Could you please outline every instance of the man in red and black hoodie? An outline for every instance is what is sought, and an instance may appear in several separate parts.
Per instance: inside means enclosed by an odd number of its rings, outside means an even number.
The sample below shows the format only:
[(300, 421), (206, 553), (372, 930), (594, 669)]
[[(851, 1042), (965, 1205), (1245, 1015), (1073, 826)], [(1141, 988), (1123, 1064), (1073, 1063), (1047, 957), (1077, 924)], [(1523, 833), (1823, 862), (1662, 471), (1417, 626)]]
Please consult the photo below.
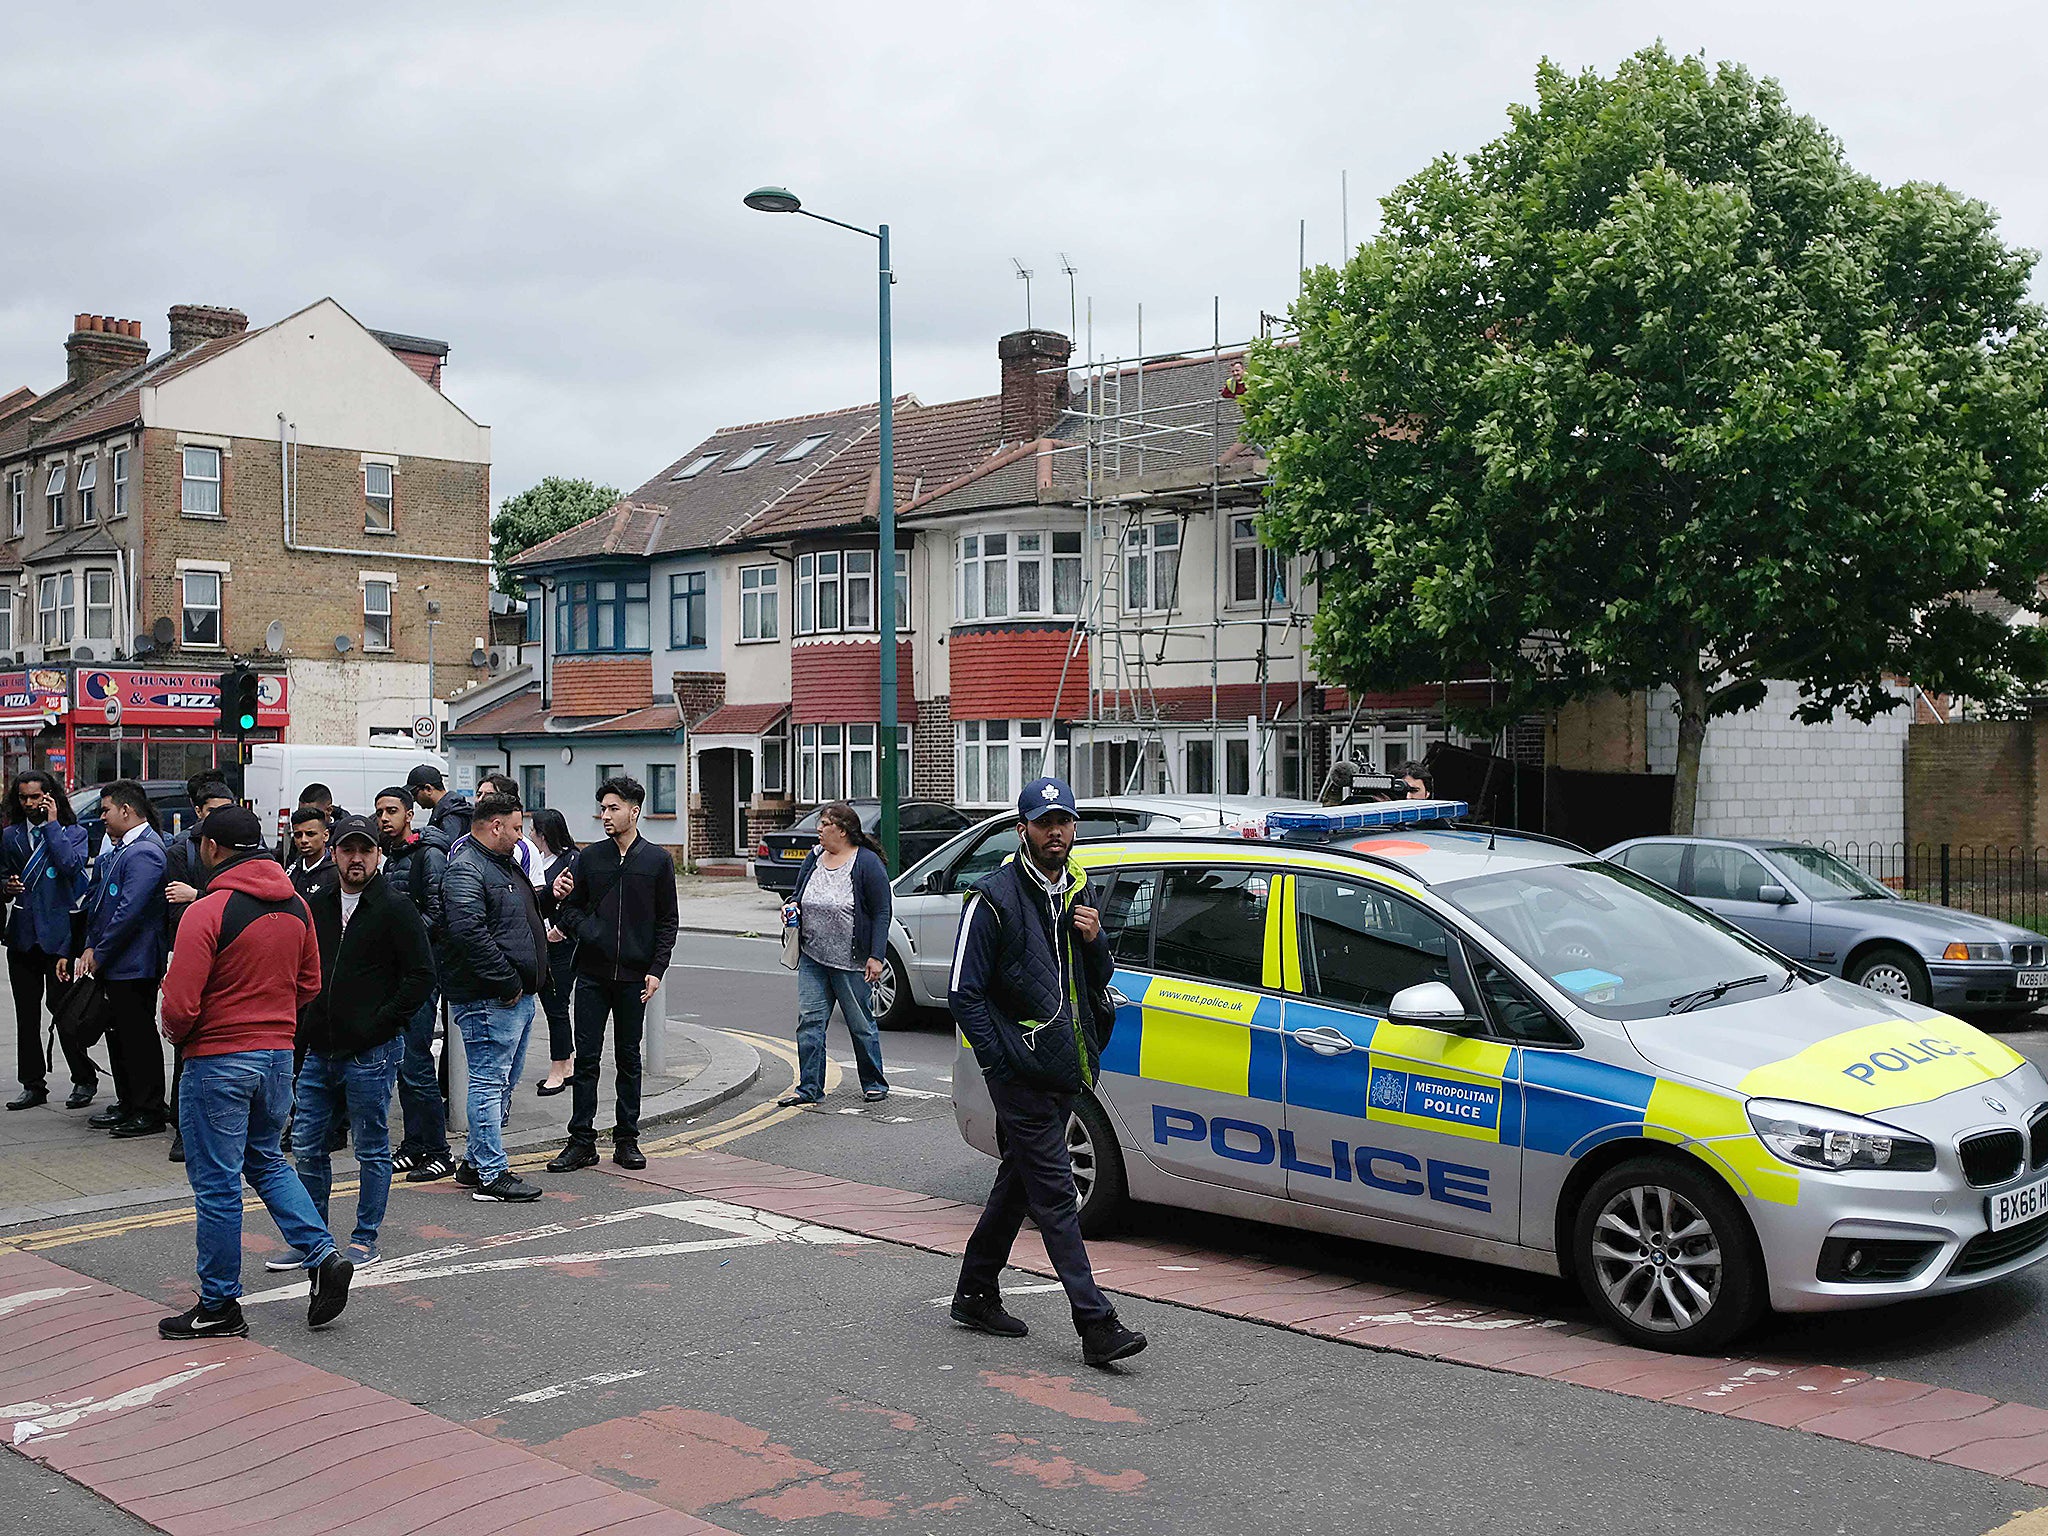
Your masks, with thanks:
[(199, 1303), (179, 1316), (159, 1320), (162, 1337), (183, 1340), (249, 1333), (240, 1308), (242, 1185), (245, 1173), (291, 1249), (303, 1255), (311, 1280), (308, 1325), (330, 1323), (345, 1306), (353, 1268), (339, 1253), (304, 1185), (280, 1151), (280, 1136), (291, 1105), (294, 1037), (300, 1008), (319, 997), (321, 978), (318, 944), (308, 911), (283, 869), (268, 857), (257, 817), (241, 806), (212, 811), (201, 824), (199, 852), (207, 871), (206, 894), (190, 906), (179, 927), (177, 948), (163, 987), (163, 1033), (178, 1048), (184, 1064), (179, 1120), (185, 1132), (186, 1172), (196, 1200)]

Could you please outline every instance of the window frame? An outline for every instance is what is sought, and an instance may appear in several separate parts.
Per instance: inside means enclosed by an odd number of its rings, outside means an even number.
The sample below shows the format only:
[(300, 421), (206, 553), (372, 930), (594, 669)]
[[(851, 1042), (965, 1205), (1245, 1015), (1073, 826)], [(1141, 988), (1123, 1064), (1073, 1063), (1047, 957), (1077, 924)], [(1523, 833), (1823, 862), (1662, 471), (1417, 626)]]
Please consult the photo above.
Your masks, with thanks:
[(64, 461), (51, 466), (45, 483), (46, 521), (47, 531), (62, 531), (66, 525), (66, 492), (68, 481), (68, 466)]
[(97, 497), (98, 455), (90, 455), (80, 459), (75, 487), (78, 501), (78, 522), (81, 527), (98, 523)]
[(38, 576), (36, 596), (36, 632), (38, 645), (47, 650), (58, 648), (63, 643), (57, 637), (60, 630), (59, 607), (60, 586), (57, 572)]
[[(599, 654), (651, 654), (651, 627), (644, 644), (627, 644), (634, 609), (638, 608), (643, 625), (651, 626), (649, 583), (646, 575), (594, 573), (558, 581), (554, 586), (556, 631), (554, 654), (564, 656)], [(613, 590), (609, 597), (600, 596), (599, 587), (609, 585)], [(606, 633), (599, 633), (600, 622), (605, 625)], [(588, 643), (579, 637), (579, 626)]]
[(731, 462), (725, 465), (721, 473), (731, 473), (743, 470), (751, 467), (772, 452), (778, 444), (775, 440), (763, 443), (758, 443), (738, 453)]
[[(1178, 579), (1184, 542), (1180, 519), (1158, 519), (1131, 523), (1121, 537), (1123, 577), (1120, 601), (1123, 613), (1172, 613), (1178, 609)], [(1158, 600), (1162, 589), (1170, 583), (1161, 580), (1163, 572), (1171, 572), (1171, 592), (1164, 604)]]
[[(106, 567), (88, 567), (84, 573), (84, 621), (82, 631), (83, 638), (89, 641), (100, 640), (111, 642), (115, 639), (115, 618), (117, 601), (113, 569)], [(105, 587), (105, 602), (94, 602), (95, 577), (103, 579)], [(94, 616), (97, 612), (105, 614), (104, 633), (96, 633)]]
[[(789, 789), (789, 738), (785, 733), (778, 732), (765, 734), (759, 738), (759, 750), (756, 755), (756, 789), (763, 795), (785, 796)], [(773, 772), (770, 769), (771, 754), (773, 759)]]
[[(180, 512), (182, 516), (219, 519), (224, 517), (224, 453), (219, 447), (206, 444), (180, 444)], [(192, 506), (191, 489), (195, 486), (211, 486), (212, 508)], [(192, 474), (194, 454), (211, 456), (212, 476)]]
[[(868, 759), (871, 789), (879, 788), (879, 760), (875, 744), (879, 739), (879, 726), (873, 721), (856, 722), (817, 722), (794, 727), (797, 768), (797, 801), (801, 804), (824, 804), (836, 799), (873, 798), (874, 794), (855, 795), (850, 791), (855, 757)], [(910, 724), (898, 723), (898, 793), (911, 782), (914, 738)], [(852, 734), (861, 729), (867, 733), (866, 741), (855, 741)]]
[[(1302, 882), (1310, 881), (1335, 885), (1350, 883), (1376, 899), (1421, 915), (1442, 930), (1446, 939), (1444, 962), (1449, 985), (1469, 1010), (1475, 1011), (1471, 975), (1464, 951), (1465, 936), (1456, 921), (1430, 907), (1371, 879), (1322, 871), (1293, 871), (1295, 886), (1288, 903), (1295, 914), (1294, 932), (1289, 938), (1294, 945), (1301, 978), (1300, 996), (1316, 1004), (1383, 1021), (1389, 1018), (1387, 1008), (1312, 991), (1312, 969), (1307, 926), (1312, 916), (1304, 910)], [(1488, 960), (1516, 980), (1514, 972), (1489, 955)], [(1444, 1030), (1448, 1034), (1468, 1034), (1469, 1030)], [(1388, 1004), (1401, 989), (1388, 992)]]
[(686, 463), (683, 467), (670, 477), (672, 482), (695, 479), (715, 465), (724, 455), (723, 449), (700, 454)]
[[(739, 643), (773, 642), (780, 639), (779, 608), (779, 579), (781, 567), (776, 563), (761, 565), (743, 566), (739, 568), (740, 615)], [(749, 577), (754, 578), (753, 585), (749, 586)]]
[[(398, 471), (395, 465), (378, 461), (365, 461), (363, 467), (364, 496), (366, 505), (364, 529), (365, 533), (392, 536), (396, 535), (395, 516), (395, 491)], [(372, 471), (383, 471), (386, 489), (381, 496), (373, 492), (371, 480)], [(381, 502), (382, 522), (377, 516)]]
[[(1280, 988), (1265, 984), (1264, 969), (1268, 930), (1275, 919), (1273, 903), (1281, 877), (1290, 872), (1281, 867), (1258, 865), (1208, 865), (1195, 858), (1155, 866), (1163, 871), (1155, 893), (1148, 946), (1150, 958), (1145, 969), (1154, 974), (1171, 976), (1207, 985), (1218, 985), (1284, 995)], [(1264, 913), (1257, 929), (1254, 961), (1258, 973), (1252, 980), (1234, 979), (1163, 966), (1160, 962), (1158, 926), (1167, 909), (1170, 882), (1175, 878), (1209, 873), (1244, 876), (1246, 880), (1263, 877), (1267, 882)], [(1136, 864), (1118, 869), (1118, 874), (1135, 873), (1151, 865)]]
[[(1287, 558), (1263, 544), (1258, 533), (1258, 514), (1226, 513), (1229, 518), (1229, 579), (1228, 606), (1239, 608), (1283, 608), (1289, 605), (1292, 588), (1290, 564)], [(1251, 589), (1248, 593), (1240, 588), (1240, 554), (1247, 551), (1252, 554)], [(1240, 527), (1248, 527), (1248, 532), (1240, 532)]]
[[(380, 578), (365, 578), (360, 581), (363, 623), (362, 647), (365, 654), (381, 654), (395, 650), (395, 618), (393, 606), (395, 584)], [(383, 620), (383, 634), (381, 643), (372, 643), (373, 623), (377, 618)], [(384, 606), (382, 611), (372, 608), (371, 601), (373, 591), (382, 591)]]
[[(1080, 531), (1048, 525), (985, 529), (958, 535), (953, 542), (956, 615), (963, 622), (1002, 622), (1015, 619), (1077, 619), (1085, 602), (1085, 540)], [(992, 577), (1002, 594), (1005, 612), (991, 615), (988, 602)], [(1070, 573), (1071, 607), (1060, 602), (1062, 569)], [(991, 538), (1003, 541), (1003, 549), (992, 554), (988, 547)], [(1035, 596), (1027, 603), (1025, 596), (1026, 585), (1035, 587)]]
[(829, 440), (833, 434), (828, 431), (820, 433), (806, 434), (775, 460), (780, 464), (800, 462)]
[(521, 766), (518, 771), (522, 805), (530, 812), (546, 809), (546, 763), (529, 763)]
[(650, 816), (671, 817), (677, 816), (677, 770), (674, 761), (646, 763), (647, 777), (645, 782), (647, 798), (647, 812)]
[[(1048, 737), (1045, 719), (969, 720), (955, 722), (955, 804), (996, 809), (1012, 806), (1021, 786), (1048, 773), (1071, 780), (1072, 738), (1070, 725), (1056, 721)], [(988, 766), (993, 757), (1002, 761), (1003, 788), (998, 793)]]
[(109, 521), (125, 518), (129, 513), (130, 465), (131, 449), (125, 445), (114, 447), (109, 453), (112, 494), (108, 514)]
[[(180, 649), (220, 650), (224, 648), (224, 618), (226, 573), (216, 569), (188, 568), (177, 572), (180, 589), (180, 622), (179, 637)], [(213, 615), (214, 638), (210, 641), (192, 638), (193, 627), (189, 617), (195, 613)], [(191, 586), (194, 578), (210, 579), (214, 584), (214, 601), (210, 604), (193, 604)]]
[[(703, 649), (708, 646), (708, 573), (703, 570), (671, 573), (669, 580), (669, 623), (668, 650)], [(684, 620), (679, 639), (678, 603), (682, 605)]]
[(27, 473), (21, 469), (10, 472), (8, 486), (10, 530), (10, 537), (18, 538), (24, 536)]

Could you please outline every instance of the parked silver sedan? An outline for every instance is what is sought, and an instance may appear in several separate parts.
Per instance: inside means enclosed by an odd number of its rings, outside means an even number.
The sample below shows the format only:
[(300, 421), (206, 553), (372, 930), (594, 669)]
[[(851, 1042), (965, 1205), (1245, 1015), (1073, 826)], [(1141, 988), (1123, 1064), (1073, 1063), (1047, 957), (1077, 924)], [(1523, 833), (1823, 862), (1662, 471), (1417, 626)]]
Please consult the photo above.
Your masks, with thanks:
[(1626, 840), (1601, 854), (1693, 900), (1784, 954), (1875, 991), (1953, 1012), (2032, 1009), (2048, 998), (2048, 937), (2003, 921), (1943, 906), (1905, 899), (1828, 850), (1783, 840), (1669, 837)]

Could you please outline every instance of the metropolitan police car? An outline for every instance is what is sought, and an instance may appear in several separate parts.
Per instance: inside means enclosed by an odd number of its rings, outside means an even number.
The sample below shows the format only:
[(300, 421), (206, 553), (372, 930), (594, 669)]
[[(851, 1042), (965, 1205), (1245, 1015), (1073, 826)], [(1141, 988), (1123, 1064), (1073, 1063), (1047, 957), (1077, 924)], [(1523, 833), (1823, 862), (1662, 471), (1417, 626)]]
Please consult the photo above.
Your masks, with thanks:
[[(1449, 825), (1465, 808), (1452, 802), (1400, 802), (1281, 818), (1288, 841), (1135, 837), (1078, 846), (1115, 958), (1117, 1026), (1069, 1130), (1085, 1231), (1106, 1232), (1128, 1198), (1248, 1217), (1577, 1278), (1596, 1311), (1633, 1342), (1673, 1350), (1711, 1349), (1747, 1326), (1766, 1307), (1814, 1311), (1964, 1289), (2007, 1276), (2048, 1252), (2048, 1080), (2016, 1051), (1954, 1018), (1808, 971), (1660, 886), (1563, 842)], [(971, 1145), (995, 1153), (993, 1108), (963, 1039), (954, 1085), (956, 1118)]]

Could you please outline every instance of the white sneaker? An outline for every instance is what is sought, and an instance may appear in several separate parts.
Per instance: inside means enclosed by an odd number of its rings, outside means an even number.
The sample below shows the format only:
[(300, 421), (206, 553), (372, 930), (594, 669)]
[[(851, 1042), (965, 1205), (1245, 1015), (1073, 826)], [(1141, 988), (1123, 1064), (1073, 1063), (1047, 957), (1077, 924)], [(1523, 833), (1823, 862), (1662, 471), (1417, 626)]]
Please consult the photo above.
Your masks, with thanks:
[(281, 1273), (306, 1267), (304, 1257), (295, 1251), (269, 1258), (264, 1261), (264, 1268), (271, 1273)]

